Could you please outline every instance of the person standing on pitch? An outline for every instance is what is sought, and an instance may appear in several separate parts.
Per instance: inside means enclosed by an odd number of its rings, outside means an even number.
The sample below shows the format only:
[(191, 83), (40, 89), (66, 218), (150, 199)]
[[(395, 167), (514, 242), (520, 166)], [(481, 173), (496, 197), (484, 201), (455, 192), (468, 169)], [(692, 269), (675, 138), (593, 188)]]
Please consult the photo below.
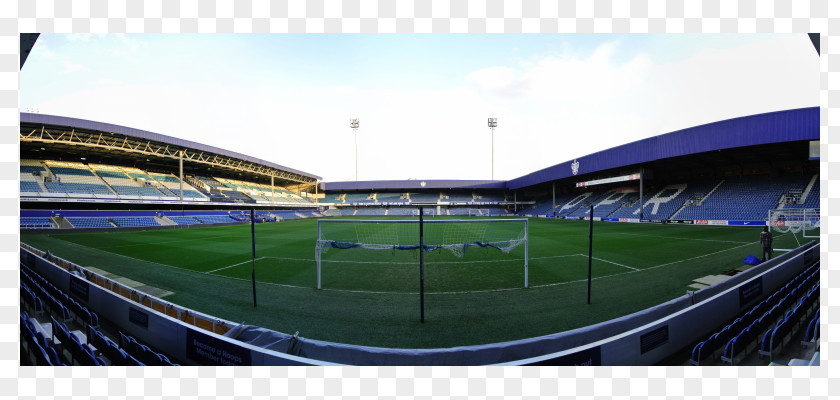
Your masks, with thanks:
[(772, 247), (773, 237), (770, 231), (768, 226), (765, 226), (763, 231), (760, 234), (760, 242), (763, 248), (762, 258), (762, 262), (763, 262), (772, 258)]

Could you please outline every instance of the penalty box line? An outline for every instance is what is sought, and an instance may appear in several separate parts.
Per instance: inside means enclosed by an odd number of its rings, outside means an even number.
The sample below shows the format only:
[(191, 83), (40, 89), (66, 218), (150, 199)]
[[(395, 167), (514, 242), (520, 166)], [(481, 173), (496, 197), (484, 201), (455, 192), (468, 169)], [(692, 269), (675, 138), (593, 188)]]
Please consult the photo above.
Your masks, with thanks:
[(209, 274), (223, 270), (235, 267), (253, 261), (257, 261), (265, 258), (267, 257), (261, 257), (253, 260), (249, 260), (239, 263), (220, 268), (213, 270), (205, 272), (203, 273), (205, 274)]
[[(626, 268), (636, 271), (639, 271), (640, 269), (632, 267), (622, 264), (603, 259), (596, 257), (593, 256), (592, 259), (612, 264)], [(590, 256), (583, 254), (577, 254), (577, 255), (588, 258)]]

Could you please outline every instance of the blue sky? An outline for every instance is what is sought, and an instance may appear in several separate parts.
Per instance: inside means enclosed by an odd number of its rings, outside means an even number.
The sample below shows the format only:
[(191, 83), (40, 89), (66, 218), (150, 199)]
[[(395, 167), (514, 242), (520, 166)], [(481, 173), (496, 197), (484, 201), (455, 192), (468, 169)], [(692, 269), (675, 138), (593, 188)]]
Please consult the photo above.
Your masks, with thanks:
[(353, 138), (348, 119), (359, 118), (359, 179), (490, 179), (490, 136), (485, 119), (497, 116), (495, 178), (511, 179), (533, 171), (617, 145), (695, 125), (750, 114), (819, 105), (819, 58), (805, 35), (527, 34), (455, 35), (407, 34), (169, 35), (41, 35), (20, 76), (21, 109), (125, 125), (237, 151), (324, 177), (326, 181), (355, 180)]

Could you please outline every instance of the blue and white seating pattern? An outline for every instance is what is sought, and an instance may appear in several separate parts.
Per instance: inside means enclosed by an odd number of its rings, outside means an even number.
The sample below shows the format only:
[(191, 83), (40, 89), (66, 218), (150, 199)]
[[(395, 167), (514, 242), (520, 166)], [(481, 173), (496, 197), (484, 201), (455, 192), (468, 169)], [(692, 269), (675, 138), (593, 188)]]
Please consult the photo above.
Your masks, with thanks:
[(37, 229), (53, 228), (50, 217), (20, 217), (20, 228)]
[(195, 216), (194, 218), (205, 224), (228, 223), (237, 221), (227, 215), (222, 216), (216, 215), (201, 215), (199, 216)]
[(138, 227), (157, 226), (161, 225), (156, 221), (154, 217), (112, 217), (111, 220), (113, 223), (120, 227)]
[(76, 228), (111, 228), (115, 226), (109, 222), (107, 218), (101, 217), (67, 217), (66, 219)]
[(777, 208), (781, 196), (791, 189), (801, 189), (806, 186), (810, 176), (800, 175), (789, 175), (776, 177), (762, 176), (746, 176), (739, 178), (726, 178), (720, 186), (697, 206), (687, 206), (675, 216), (675, 219), (710, 219), (733, 220), (766, 220), (768, 211)]
[(37, 182), (29, 181), (20, 181), (19, 184), (19, 191), (22, 192), (43, 192), (43, 191), (41, 187)]
[(74, 183), (58, 182), (46, 182), (45, 185), (50, 192), (61, 193), (90, 194), (111, 195), (115, 194), (106, 185), (102, 184)]
[(189, 216), (168, 216), (166, 217), (179, 225), (184, 225), (201, 224), (201, 221), (200, 221), (193, 217)]

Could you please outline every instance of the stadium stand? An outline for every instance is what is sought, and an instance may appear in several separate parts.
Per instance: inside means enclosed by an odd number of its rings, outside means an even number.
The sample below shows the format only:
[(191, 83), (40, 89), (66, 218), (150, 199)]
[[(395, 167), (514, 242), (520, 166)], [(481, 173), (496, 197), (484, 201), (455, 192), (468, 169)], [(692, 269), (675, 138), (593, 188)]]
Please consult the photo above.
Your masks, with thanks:
[(707, 339), (696, 344), (691, 350), (690, 363), (694, 365), (701, 365), (719, 357), (724, 364), (736, 364), (751, 353), (758, 353), (760, 357), (772, 356), (786, 336), (790, 336), (793, 326), (800, 328), (805, 326), (802, 321), (819, 307), (819, 261), (806, 269), (758, 303), (749, 311), (739, 316), (714, 333)]
[(113, 223), (120, 227), (133, 227), (156, 226), (160, 226), (160, 224), (156, 221), (154, 217), (112, 217), (111, 220)]
[(71, 223), (73, 227), (78, 228), (109, 228), (116, 227), (107, 218), (97, 217), (67, 217), (66, 220)]
[(787, 209), (820, 209), (820, 185), (818, 180), (819, 175), (815, 174), (810, 180), (805, 188), (801, 192), (801, 197), (795, 202), (780, 202), (780, 208)]
[(473, 195), (471, 192), (467, 193), (463, 192), (457, 192), (445, 193), (441, 192), (440, 197), (440, 201), (457, 202), (473, 202)]
[(767, 212), (778, 207), (782, 195), (791, 189), (800, 189), (805, 188), (811, 176), (791, 174), (775, 177), (765, 175), (747, 176), (724, 179), (717, 187), (696, 205), (684, 207), (673, 219), (694, 219), (763, 220), (767, 219)]
[(605, 190), (600, 190), (598, 191), (593, 191), (591, 196), (587, 199), (579, 203), (579, 207), (576, 208), (570, 212), (565, 216), (582, 218), (583, 217), (589, 217), (590, 206), (597, 204), (603, 200), (609, 198), (612, 192)]
[(440, 198), (440, 193), (427, 193), (410, 193), (411, 200), (415, 203), (436, 203)]
[[(99, 320), (96, 313), (92, 312), (62, 291), (59, 290), (48, 281), (21, 263), (20, 267), (21, 289), (31, 301), (23, 301), (29, 311), (49, 319), (49, 329), (45, 329), (43, 325), (34, 318), (30, 318), (25, 309), (21, 314), (25, 328), (21, 327), (28, 347), (38, 349), (31, 344), (36, 342), (48, 357), (39, 356), (35, 351), (36, 365), (84, 365), (89, 366), (106, 365), (104, 361), (94, 354), (95, 349), (86, 343), (86, 336), (79, 330), (72, 330), (68, 327), (99, 327)], [(33, 297), (38, 300), (35, 308), (31, 307)], [(44, 305), (39, 309), (36, 308), (39, 303)]]
[(390, 207), (387, 215), (398, 216), (409, 216), (418, 214), (417, 209), (413, 207), (409, 208), (401, 207)]
[(20, 315), (21, 345), (21, 363), (45, 366), (77, 365), (86, 366), (106, 366), (110, 365), (137, 366), (149, 365), (160, 366), (176, 366), (180, 364), (171, 362), (166, 355), (152, 350), (147, 346), (139, 343), (132, 337), (119, 332), (119, 344), (105, 335), (100, 329), (98, 316), (22, 263), (20, 267), (22, 302)]
[(19, 191), (22, 192), (43, 192), (42, 188), (41, 187), (38, 182), (30, 181), (20, 181), (19, 184)]
[(138, 182), (119, 168), (112, 166), (95, 164), (90, 166), (98, 176), (116, 193), (123, 196), (141, 196), (162, 197), (163, 193), (151, 186)]
[(167, 216), (167, 218), (179, 225), (184, 225), (201, 224), (202, 222), (193, 217), (183, 216)]
[[(646, 195), (644, 199), (644, 218), (665, 220), (666, 219), (678, 219), (672, 217), (685, 203), (693, 194), (698, 192), (705, 193), (709, 191), (713, 186), (711, 182), (691, 182), (693, 183), (674, 184), (668, 185), (660, 189), (651, 195)], [(635, 206), (627, 207), (622, 207), (609, 216), (616, 218), (639, 218), (641, 214), (637, 203)]]
[(345, 196), (345, 203), (371, 203), (375, 201), (370, 198), (372, 194), (368, 193), (361, 194), (359, 193), (346, 193)]
[(209, 215), (201, 215), (193, 217), (204, 224), (225, 223), (235, 222), (236, 220), (229, 216)]
[(48, 229), (54, 227), (49, 217), (20, 217), (20, 229)]
[(46, 171), (45, 167), (36, 160), (20, 160), (20, 171), (19, 176), (20, 188), (20, 192), (42, 192), (46, 191), (46, 187), (43, 187), (43, 182)]

